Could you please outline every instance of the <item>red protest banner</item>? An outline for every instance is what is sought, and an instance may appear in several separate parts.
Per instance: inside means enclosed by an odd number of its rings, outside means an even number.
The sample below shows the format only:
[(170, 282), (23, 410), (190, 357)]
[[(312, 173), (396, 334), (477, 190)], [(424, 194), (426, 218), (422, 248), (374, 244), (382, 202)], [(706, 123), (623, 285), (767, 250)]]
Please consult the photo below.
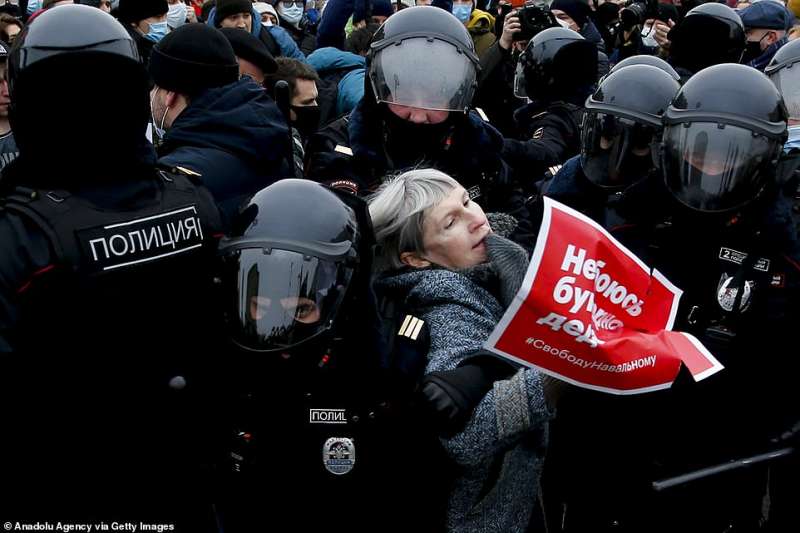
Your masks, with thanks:
[(487, 349), (526, 365), (534, 367), (575, 385), (616, 394), (633, 394), (668, 388), (677, 376), (682, 362), (698, 381), (724, 368), (691, 334), (671, 331), (682, 292), (656, 270), (652, 270), (595, 222), (570, 208), (545, 197), (543, 220), (526, 278), (514, 301), (486, 343)]

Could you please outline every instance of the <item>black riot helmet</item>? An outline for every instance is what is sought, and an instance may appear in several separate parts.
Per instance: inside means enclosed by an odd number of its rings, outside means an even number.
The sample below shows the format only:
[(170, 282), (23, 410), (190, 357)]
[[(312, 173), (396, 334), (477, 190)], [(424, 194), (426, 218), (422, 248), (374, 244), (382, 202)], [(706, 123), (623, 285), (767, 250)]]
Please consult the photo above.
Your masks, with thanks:
[(783, 45), (774, 55), (764, 72), (773, 82), (783, 96), (789, 115), (789, 119), (800, 120), (800, 40), (792, 40)]
[(372, 241), (365, 202), (347, 193), (341, 193), (311, 180), (285, 179), (277, 182), (258, 192), (233, 222), (230, 235), (221, 241), (220, 250), (224, 265), (223, 284), (226, 296), (225, 306), (230, 338), (236, 344), (247, 351), (288, 353), (305, 348), (313, 341), (328, 341), (343, 316), (342, 311), (348, 297), (357, 281), (367, 275), (370, 267), (365, 247)]
[[(84, 5), (66, 5), (48, 9), (29, 23), (17, 38), (8, 59), (8, 80), (11, 100), (9, 118), (22, 157), (43, 164), (58, 162), (59, 168), (81, 160), (81, 165), (87, 168), (111, 164), (113, 168), (128, 165), (126, 154), (135, 154), (145, 141), (145, 132), (149, 117), (149, 90), (147, 74), (140, 62), (135, 42), (119, 22), (103, 11)], [(91, 153), (91, 158), (79, 157), (81, 153)]]
[(585, 175), (593, 184), (609, 190), (618, 190), (645, 178), (654, 166), (653, 149), (659, 141), (662, 128), (662, 117), (680, 87), (679, 83), (666, 72), (650, 65), (632, 65), (609, 74), (601, 83), (595, 93), (588, 98), (585, 105), (586, 110), (581, 131), (581, 164)]
[(374, 35), (367, 58), (370, 87), (377, 101), (387, 103), (433, 110), (466, 112), (469, 108), (477, 85), (477, 75), (479, 64), (469, 32), (457, 18), (444, 10), (429, 6), (417, 6), (401, 10), (387, 19)]
[(753, 201), (775, 178), (774, 169), (787, 135), (787, 113), (781, 94), (764, 74), (748, 66), (736, 64), (724, 64), (707, 68), (696, 74), (685, 83), (665, 113), (661, 160), (661, 167), (667, 188), (683, 204), (694, 210), (705, 212), (726, 212), (740, 208)]
[(597, 76), (597, 50), (593, 43), (587, 41), (578, 33), (566, 28), (557, 27), (544, 30), (539, 33), (530, 41), (518, 60), (514, 83), (514, 92), (517, 97), (523, 98), (527, 97), (534, 101), (547, 102), (567, 98), (593, 85)]
[(642, 54), (631, 56), (619, 62), (611, 69), (609, 74), (629, 66), (638, 65), (649, 65), (660, 69), (667, 73), (676, 81), (680, 82), (680, 76), (671, 65), (661, 58), (652, 55)]
[(738, 63), (741, 59), (746, 43), (745, 28), (739, 15), (728, 6), (718, 3), (704, 3), (690, 10), (686, 15), (668, 34), (670, 41), (670, 61), (673, 65), (684, 68), (694, 73), (712, 65), (724, 63)]

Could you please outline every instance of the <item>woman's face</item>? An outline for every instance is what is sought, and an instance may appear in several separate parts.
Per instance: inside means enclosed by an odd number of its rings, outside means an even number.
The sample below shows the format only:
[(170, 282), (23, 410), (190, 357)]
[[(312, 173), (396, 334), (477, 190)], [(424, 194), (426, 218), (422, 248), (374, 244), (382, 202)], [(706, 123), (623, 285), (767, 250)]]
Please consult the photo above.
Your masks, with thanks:
[(450, 269), (464, 269), (487, 261), (486, 247), (483, 239), (492, 231), (481, 207), (470, 199), (466, 190), (459, 186), (452, 190), (449, 195), (428, 212), (423, 224), (424, 259)]

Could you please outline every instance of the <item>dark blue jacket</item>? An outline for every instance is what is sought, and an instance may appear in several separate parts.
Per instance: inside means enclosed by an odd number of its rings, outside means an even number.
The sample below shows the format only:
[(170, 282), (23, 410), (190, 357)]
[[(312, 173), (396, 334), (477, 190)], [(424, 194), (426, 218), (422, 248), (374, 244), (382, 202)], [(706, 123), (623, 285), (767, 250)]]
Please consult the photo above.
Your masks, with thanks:
[(201, 174), (204, 183), (212, 193), (220, 208), (226, 221), (235, 214), (241, 203), (251, 195), (280, 178), (288, 176), (285, 157), (289, 150), (288, 129), (282, 115), (273, 101), (262, 88), (249, 79), (241, 79), (235, 83), (206, 91), (192, 100), (190, 104), (178, 117), (167, 131), (162, 145), (159, 150), (159, 164), (169, 167), (182, 167)]

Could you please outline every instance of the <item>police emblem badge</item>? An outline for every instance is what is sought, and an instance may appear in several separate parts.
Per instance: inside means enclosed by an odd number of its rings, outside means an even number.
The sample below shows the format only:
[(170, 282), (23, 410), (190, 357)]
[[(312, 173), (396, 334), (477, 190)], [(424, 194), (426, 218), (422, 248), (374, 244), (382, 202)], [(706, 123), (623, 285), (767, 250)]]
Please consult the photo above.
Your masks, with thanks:
[(323, 446), (322, 457), (325, 468), (334, 475), (341, 475), (346, 474), (351, 471), (354, 465), (356, 457), (354, 444), (352, 439), (348, 438), (334, 438), (327, 439)]
[[(734, 278), (730, 277), (723, 273), (718, 285), (717, 298), (719, 304), (722, 309), (727, 312), (733, 312), (735, 303), (738, 293), (738, 287), (730, 287)], [(752, 291), (754, 286), (754, 282), (746, 280), (744, 284), (744, 289), (739, 306), (738, 312), (743, 312), (747, 310), (750, 304)]]

